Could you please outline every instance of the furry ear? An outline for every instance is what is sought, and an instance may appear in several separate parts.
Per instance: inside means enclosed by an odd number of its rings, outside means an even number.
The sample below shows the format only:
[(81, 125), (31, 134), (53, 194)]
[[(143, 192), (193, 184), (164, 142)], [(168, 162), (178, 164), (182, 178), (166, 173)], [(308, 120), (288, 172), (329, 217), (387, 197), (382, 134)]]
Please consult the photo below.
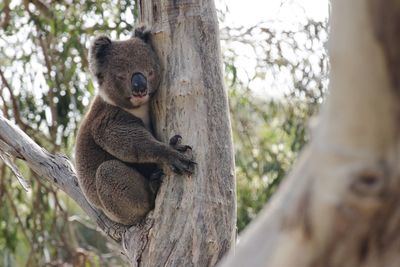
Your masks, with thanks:
[(108, 37), (104, 36), (99, 36), (93, 42), (89, 52), (90, 54), (90, 68), (93, 74), (97, 77), (99, 82), (101, 83), (102, 81), (103, 76), (102, 74), (102, 70), (104, 66), (107, 62), (108, 56), (109, 56), (111, 52), (112, 42)]
[(91, 48), (91, 54), (94, 59), (98, 61), (102, 64), (106, 62), (107, 57), (109, 54), (112, 43), (112, 42), (108, 37), (104, 36), (98, 36), (94, 41)]
[(151, 34), (151, 30), (147, 26), (142, 24), (135, 28), (134, 34), (134, 38), (135, 37), (142, 39), (144, 42), (149, 43)]

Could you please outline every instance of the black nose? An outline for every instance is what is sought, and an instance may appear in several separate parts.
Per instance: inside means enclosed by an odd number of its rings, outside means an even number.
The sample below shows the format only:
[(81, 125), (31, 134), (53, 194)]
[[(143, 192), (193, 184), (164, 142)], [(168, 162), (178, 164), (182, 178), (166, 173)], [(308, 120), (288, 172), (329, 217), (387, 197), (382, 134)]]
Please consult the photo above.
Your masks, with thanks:
[(134, 73), (132, 76), (131, 81), (132, 91), (138, 93), (142, 93), (146, 92), (147, 88), (147, 81), (143, 74), (139, 73)]

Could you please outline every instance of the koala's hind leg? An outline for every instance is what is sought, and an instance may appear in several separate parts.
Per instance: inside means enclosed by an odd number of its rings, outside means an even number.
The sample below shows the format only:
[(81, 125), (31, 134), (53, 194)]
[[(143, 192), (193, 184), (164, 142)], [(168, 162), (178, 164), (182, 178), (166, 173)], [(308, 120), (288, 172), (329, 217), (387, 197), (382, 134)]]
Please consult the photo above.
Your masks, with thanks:
[(155, 195), (151, 191), (149, 185), (149, 181), (133, 168), (117, 160), (110, 160), (101, 164), (97, 170), (96, 175), (96, 185), (98, 196), (103, 207), (103, 211), (108, 217), (117, 222), (127, 225), (131, 225), (137, 222), (153, 207)]

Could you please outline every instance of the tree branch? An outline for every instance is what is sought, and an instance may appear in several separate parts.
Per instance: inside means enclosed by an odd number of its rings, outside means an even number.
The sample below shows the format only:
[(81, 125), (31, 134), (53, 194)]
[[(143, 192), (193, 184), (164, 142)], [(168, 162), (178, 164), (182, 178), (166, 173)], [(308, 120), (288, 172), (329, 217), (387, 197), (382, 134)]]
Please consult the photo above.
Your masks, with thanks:
[(9, 6), (11, 1), (9, 0), (5, 0), (4, 2), (4, 6), (2, 12), (4, 15), (2, 19), (1, 21), (0, 19), (0, 28), (4, 28), (2, 29), (6, 30), (10, 23), (11, 18), (10, 13), (11, 10)]
[(54, 185), (63, 191), (73, 199), (87, 214), (97, 225), (102, 230), (112, 239), (118, 243), (122, 241), (122, 236), (128, 228), (112, 221), (104, 215), (101, 211), (94, 208), (88, 203), (79, 186), (74, 168), (66, 156), (61, 154), (51, 154), (37, 144), (20, 129), (15, 125), (0, 115), (0, 155), (11, 155), (16, 158), (22, 159), (29, 167), (41, 177)]

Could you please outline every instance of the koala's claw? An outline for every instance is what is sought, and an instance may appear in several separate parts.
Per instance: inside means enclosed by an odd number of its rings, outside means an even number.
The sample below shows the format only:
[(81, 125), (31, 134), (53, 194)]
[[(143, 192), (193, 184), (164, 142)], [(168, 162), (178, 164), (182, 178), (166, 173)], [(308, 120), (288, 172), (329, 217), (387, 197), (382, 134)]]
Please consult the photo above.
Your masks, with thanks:
[(155, 195), (157, 194), (159, 188), (163, 181), (164, 176), (165, 178), (165, 174), (162, 169), (158, 169), (150, 175), (149, 179), (149, 183), (151, 192)]
[(194, 173), (194, 168), (192, 167), (185, 167), (187, 166), (183, 167), (178, 165), (173, 164), (172, 167), (172, 171), (180, 175), (182, 175), (184, 173), (190, 174), (189, 175)]
[(174, 165), (172, 165), (172, 168), (171, 166), (173, 172), (178, 173), (176, 174), (182, 175), (183, 172), (182, 171), (180, 168)]
[(164, 174), (163, 170), (159, 169), (157, 170), (151, 174), (149, 179), (150, 181), (154, 181), (161, 180), (162, 181), (165, 176), (165, 172)]
[(188, 145), (182, 145), (182, 136), (178, 135), (175, 135), (170, 139), (169, 144), (171, 146), (176, 150), (180, 152), (187, 152), (188, 150), (192, 151), (192, 147)]
[(182, 136), (178, 135), (175, 135), (170, 139), (169, 144), (172, 148), (179, 152), (180, 153), (175, 153), (175, 154), (170, 164), (172, 171), (178, 174), (184, 174), (182, 173), (192, 174), (194, 171), (194, 167), (196, 163), (192, 160), (193, 158), (192, 151), (192, 147), (188, 145), (182, 145)]
[(180, 146), (175, 146), (174, 148), (179, 151), (181, 152), (185, 152), (189, 150), (192, 150), (192, 147), (188, 145), (178, 145)]
[(182, 136), (178, 135), (174, 135), (174, 136), (170, 138), (169, 145), (174, 146), (180, 145), (182, 140)]
[(184, 173), (191, 174), (194, 172), (194, 168), (196, 163), (190, 159), (189, 160), (186, 156), (182, 155), (181, 157), (177, 158), (173, 161), (171, 165), (172, 171), (178, 174), (182, 174)]

